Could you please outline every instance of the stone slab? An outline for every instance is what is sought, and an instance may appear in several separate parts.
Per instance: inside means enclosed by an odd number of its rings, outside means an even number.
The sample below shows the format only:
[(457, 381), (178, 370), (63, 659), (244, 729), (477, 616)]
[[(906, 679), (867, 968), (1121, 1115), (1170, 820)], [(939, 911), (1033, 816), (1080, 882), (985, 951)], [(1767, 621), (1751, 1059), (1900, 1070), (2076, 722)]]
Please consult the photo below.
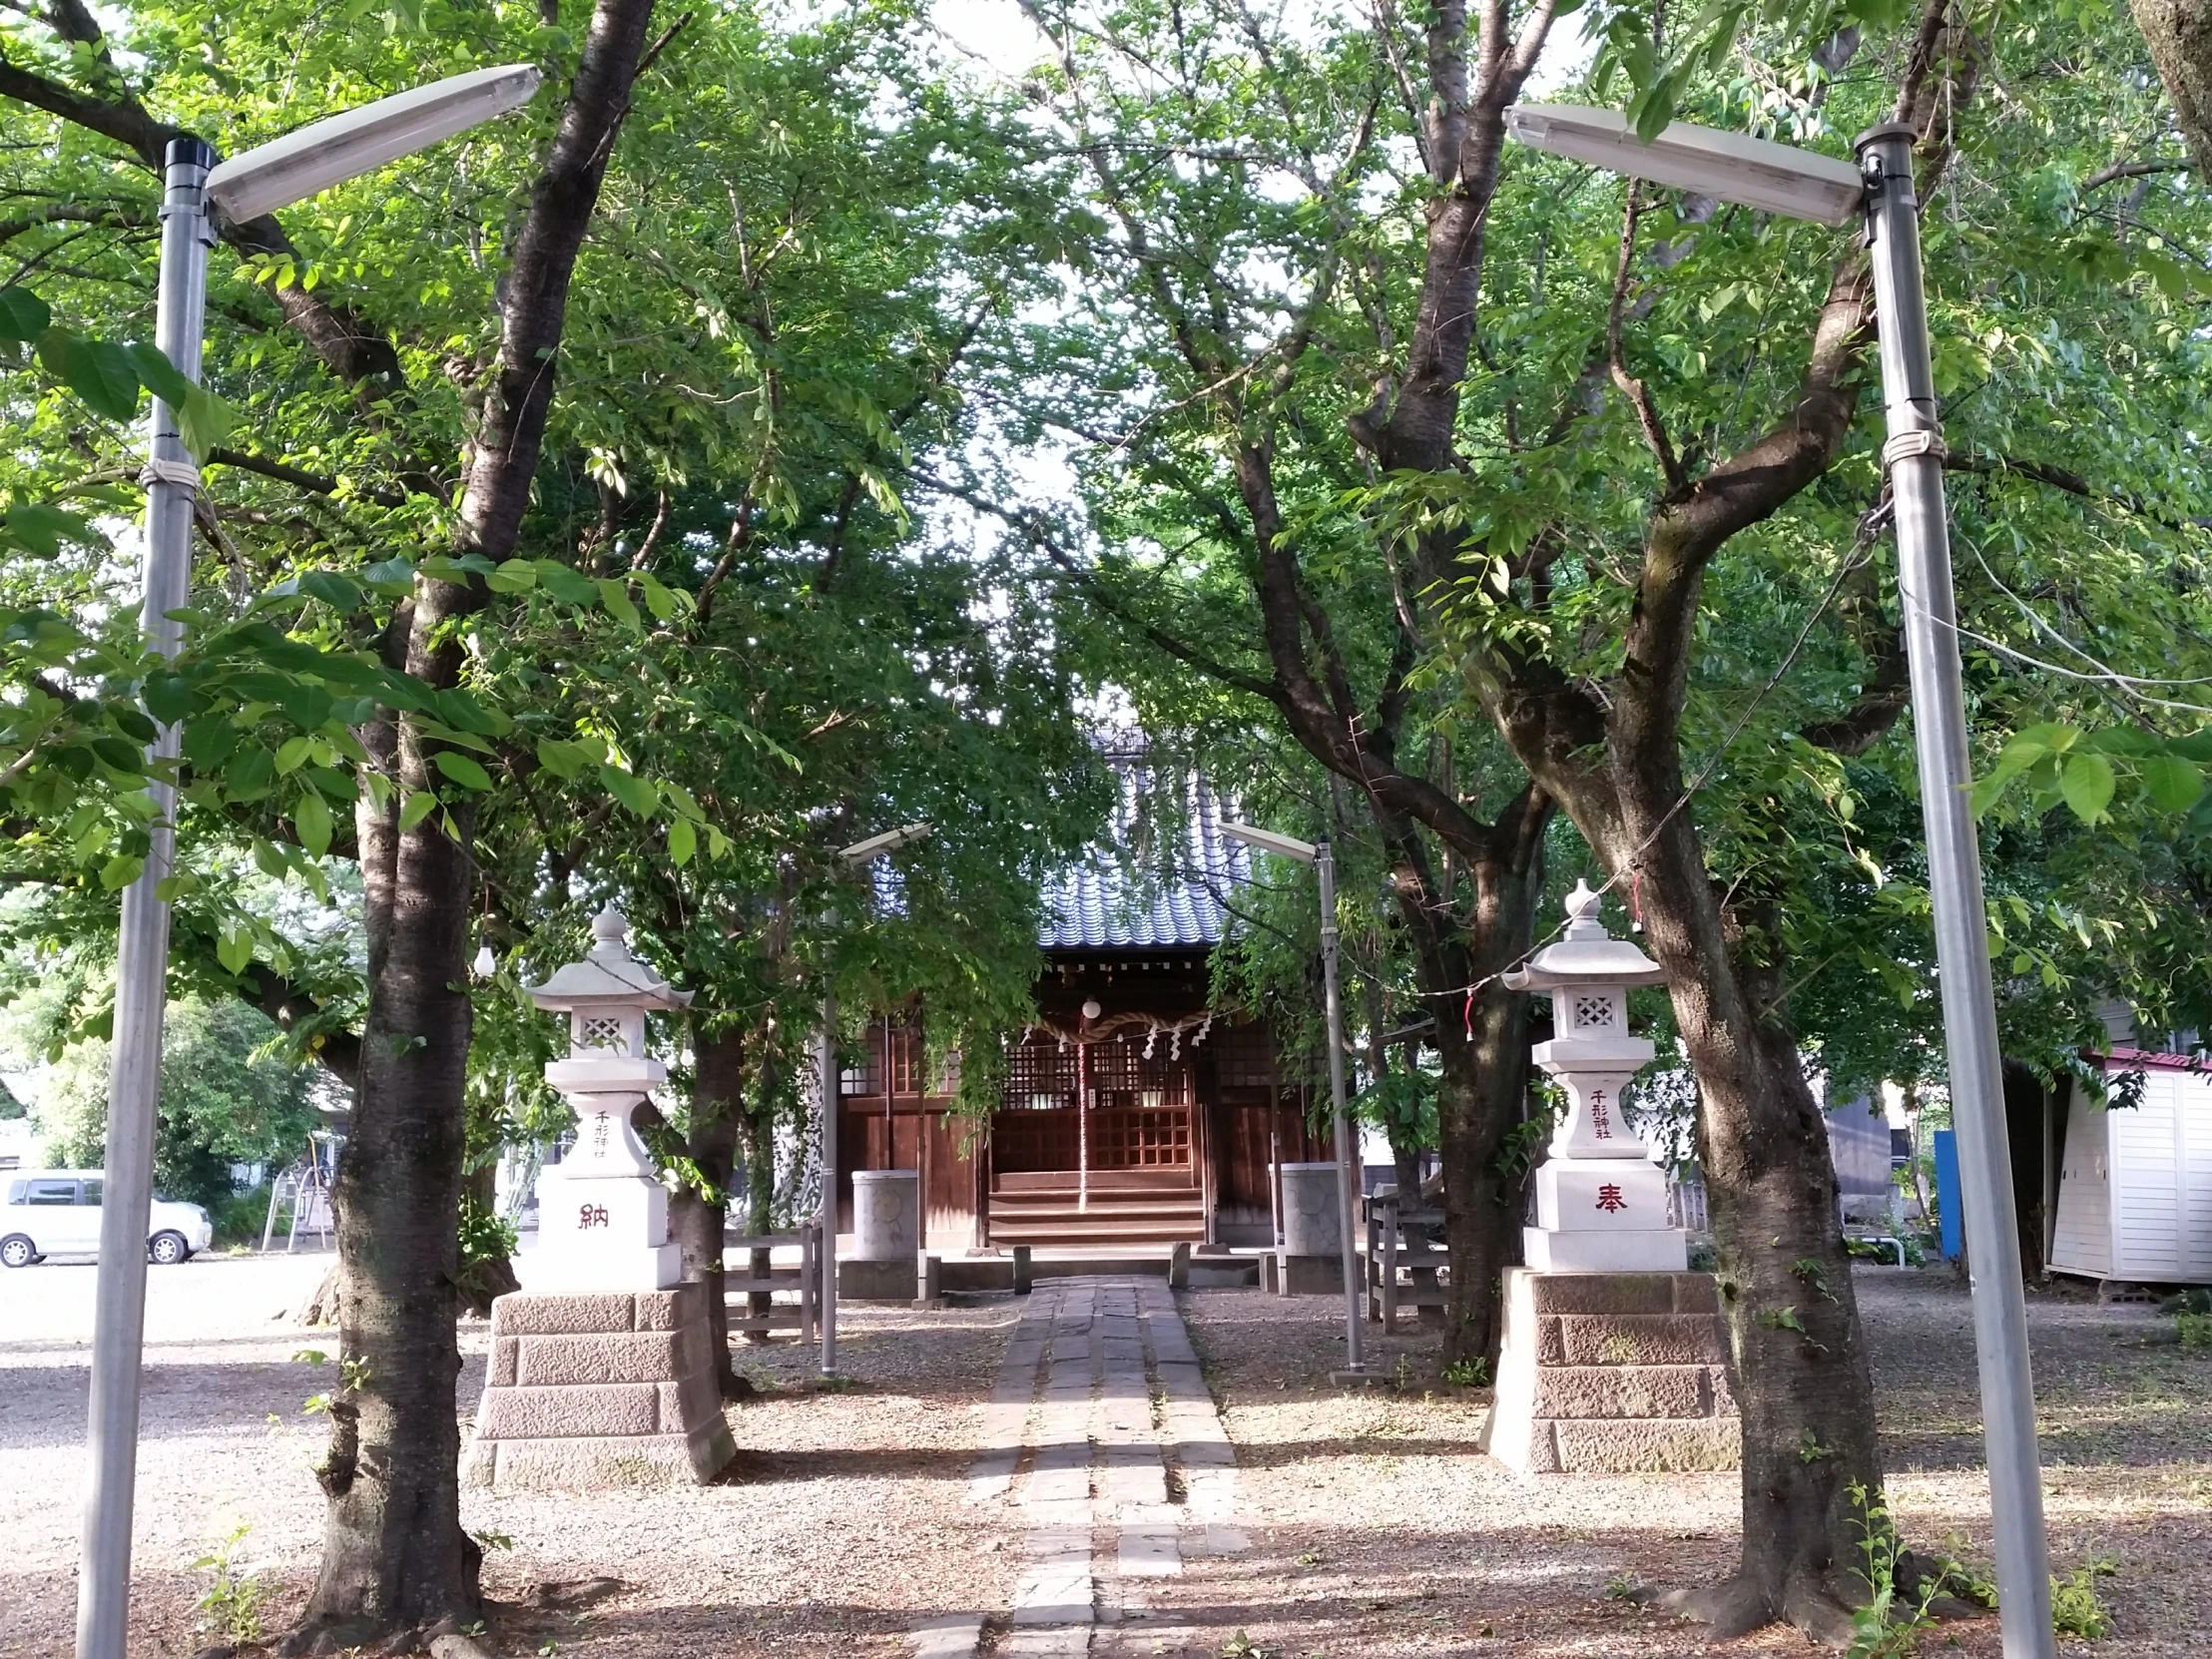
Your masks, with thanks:
[(1722, 1330), (1717, 1315), (1561, 1315), (1542, 1320), (1538, 1334), (1537, 1363), (1546, 1366), (1591, 1367), (1638, 1367), (1725, 1364)]
[(1342, 1256), (1334, 1254), (1324, 1256), (1298, 1255), (1278, 1253), (1277, 1277), (1278, 1294), (1285, 1296), (1344, 1295)]
[(1537, 1418), (1696, 1418), (1713, 1414), (1714, 1398), (1709, 1367), (1687, 1365), (1626, 1367), (1544, 1367), (1537, 1371), (1533, 1410)]
[(546, 1335), (583, 1335), (633, 1331), (635, 1295), (627, 1293), (536, 1294), (518, 1291), (495, 1299), (492, 1309), (492, 1333), (494, 1338)]
[(621, 1486), (674, 1486), (708, 1483), (735, 1456), (735, 1446), (727, 1427), (718, 1421), (713, 1427), (696, 1434), (577, 1436), (559, 1439), (481, 1441), (472, 1446), (463, 1479), (467, 1485), (514, 1490), (582, 1490)]
[(1581, 1419), (1552, 1421), (1549, 1426), (1561, 1472), (1608, 1472), (1722, 1470), (1739, 1467), (1741, 1452), (1740, 1423), (1732, 1416), (1685, 1419)]
[(583, 1386), (487, 1388), (476, 1419), (476, 1436), (488, 1440), (507, 1440), (654, 1435), (660, 1431), (658, 1383), (630, 1382)]
[(668, 1289), (638, 1293), (635, 1298), (634, 1330), (641, 1332), (671, 1331), (698, 1325), (704, 1320), (706, 1309), (705, 1288), (699, 1282), (685, 1282)]
[(879, 1301), (911, 1304), (920, 1288), (916, 1260), (907, 1258), (899, 1261), (864, 1261), (843, 1258), (837, 1265), (838, 1297), (858, 1302)]
[(542, 1336), (515, 1339), (518, 1356), (511, 1382), (519, 1386), (567, 1385), (656, 1382), (679, 1374), (678, 1335), (674, 1330), (590, 1335)]
[(1523, 1230), (1523, 1254), (1532, 1272), (1630, 1272), (1673, 1273), (1686, 1271), (1688, 1263), (1687, 1234), (1678, 1229), (1555, 1232), (1527, 1226)]

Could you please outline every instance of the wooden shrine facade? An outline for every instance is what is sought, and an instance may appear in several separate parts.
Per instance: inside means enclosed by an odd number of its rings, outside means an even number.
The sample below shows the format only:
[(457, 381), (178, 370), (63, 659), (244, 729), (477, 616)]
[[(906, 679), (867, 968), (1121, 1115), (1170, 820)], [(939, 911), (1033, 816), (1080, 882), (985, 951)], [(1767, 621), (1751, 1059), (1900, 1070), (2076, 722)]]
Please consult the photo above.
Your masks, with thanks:
[(839, 1093), (839, 1230), (850, 1231), (850, 1172), (862, 1168), (914, 1168), (921, 1173), (927, 1248), (952, 1251), (1026, 1244), (1039, 1248), (1150, 1249), (1176, 1242), (1264, 1245), (1274, 1242), (1280, 1205), (1272, 1164), (1328, 1158), (1327, 1137), (1308, 1130), (1314, 1083), (1283, 1066), (1265, 1026), (1206, 1007), (1208, 945), (1048, 948), (1048, 966), (1036, 989), (1038, 1020), (1010, 1055), (1001, 1102), (985, 1133), (951, 1113), (954, 1076), (928, 1076), (918, 1031), (894, 1019), (873, 1024), (861, 1051), (848, 1050)]

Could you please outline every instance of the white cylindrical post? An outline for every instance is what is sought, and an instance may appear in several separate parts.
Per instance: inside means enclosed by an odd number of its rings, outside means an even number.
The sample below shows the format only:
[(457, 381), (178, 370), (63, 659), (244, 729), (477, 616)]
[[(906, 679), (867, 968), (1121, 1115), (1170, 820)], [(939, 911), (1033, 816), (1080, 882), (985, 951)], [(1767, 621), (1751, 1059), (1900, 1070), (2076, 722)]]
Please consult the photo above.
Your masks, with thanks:
[[(77, 1631), (77, 1659), (124, 1659), (127, 1636), (147, 1258), (171, 909), (158, 890), (171, 873), (174, 856), (174, 787), (158, 780), (147, 790), (157, 809), (144, 869), (123, 894), (87, 1437), (90, 1482), (84, 1516)], [(183, 137), (167, 147), (155, 342), (189, 380), (200, 378), (208, 258), (212, 241), (203, 188), (216, 159), (210, 145)], [(141, 627), (154, 651), (171, 658), (182, 648), (182, 625), (169, 617), (187, 603), (197, 468), (179, 436), (178, 412), (156, 397), (151, 421)], [(162, 727), (149, 753), (155, 761), (173, 761), (179, 753), (179, 731)]]
[(2003, 1651), (2007, 1659), (2049, 1659), (2055, 1650), (2030, 1362), (1977, 839), (1969, 805), (1970, 772), (1941, 467), (1943, 454), (1928, 337), (1910, 125), (1892, 124), (1862, 134), (1855, 145), (1869, 186), (1868, 216), (1888, 431), (1884, 454), (1892, 483), (1915, 730), (1967, 1252), (1992, 1509)]
[(1338, 974), (1339, 936), (1336, 922), (1333, 853), (1327, 838), (1318, 843), (1316, 861), (1321, 893), (1326, 1032), (1340, 1180), (1341, 1245), (1347, 1325), (1347, 1370), (1364, 1373), (1364, 1328), (1357, 1242), (1357, 1207), (1361, 1195), (1358, 1165), (1358, 1139), (1349, 1114), (1341, 1022)]
[(820, 1136), (822, 1208), (821, 1273), (821, 1373), (826, 1376), (836, 1375), (837, 1237), (838, 1207), (838, 1116), (841, 1104), (836, 1037), (836, 1013), (833, 995), (824, 996), (819, 1061), (822, 1098)]

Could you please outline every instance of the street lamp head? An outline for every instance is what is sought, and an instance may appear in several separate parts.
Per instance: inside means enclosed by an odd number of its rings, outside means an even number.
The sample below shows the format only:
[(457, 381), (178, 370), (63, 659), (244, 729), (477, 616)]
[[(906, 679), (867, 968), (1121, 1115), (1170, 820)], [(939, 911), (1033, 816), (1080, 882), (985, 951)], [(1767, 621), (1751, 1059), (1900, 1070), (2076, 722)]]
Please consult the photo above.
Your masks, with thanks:
[(922, 839), (932, 832), (934, 827), (926, 822), (917, 822), (864, 839), (840, 849), (838, 857), (847, 864), (858, 865)]
[(1310, 864), (1316, 862), (1319, 851), (1317, 844), (1241, 822), (1224, 822), (1223, 831), (1230, 836), (1260, 849)]
[(1625, 175), (1798, 219), (1841, 227), (1860, 214), (1867, 187), (1858, 166), (1809, 151), (1682, 122), (1671, 123), (1649, 144), (1640, 141), (1625, 119), (1616, 112), (1576, 106), (1515, 104), (1505, 114), (1507, 133), (1520, 143)]
[(215, 167), (207, 179), (207, 197), (235, 222), (248, 222), (423, 149), (528, 102), (541, 82), (540, 71), (532, 65), (507, 65), (470, 72), (389, 97), (312, 124)]

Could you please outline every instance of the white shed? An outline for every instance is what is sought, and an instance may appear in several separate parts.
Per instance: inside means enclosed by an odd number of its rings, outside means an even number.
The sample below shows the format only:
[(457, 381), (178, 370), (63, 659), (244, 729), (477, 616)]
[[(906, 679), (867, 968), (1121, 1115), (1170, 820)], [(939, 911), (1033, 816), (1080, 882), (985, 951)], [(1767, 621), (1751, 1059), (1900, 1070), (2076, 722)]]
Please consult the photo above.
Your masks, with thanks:
[(2068, 1114), (2050, 1270), (2075, 1276), (2141, 1283), (2212, 1283), (2212, 1072), (2196, 1070), (2187, 1056), (2119, 1048), (2100, 1062), (2109, 1073), (2142, 1068), (2144, 1078), (2138, 1106), (2104, 1109), (2075, 1089)]

